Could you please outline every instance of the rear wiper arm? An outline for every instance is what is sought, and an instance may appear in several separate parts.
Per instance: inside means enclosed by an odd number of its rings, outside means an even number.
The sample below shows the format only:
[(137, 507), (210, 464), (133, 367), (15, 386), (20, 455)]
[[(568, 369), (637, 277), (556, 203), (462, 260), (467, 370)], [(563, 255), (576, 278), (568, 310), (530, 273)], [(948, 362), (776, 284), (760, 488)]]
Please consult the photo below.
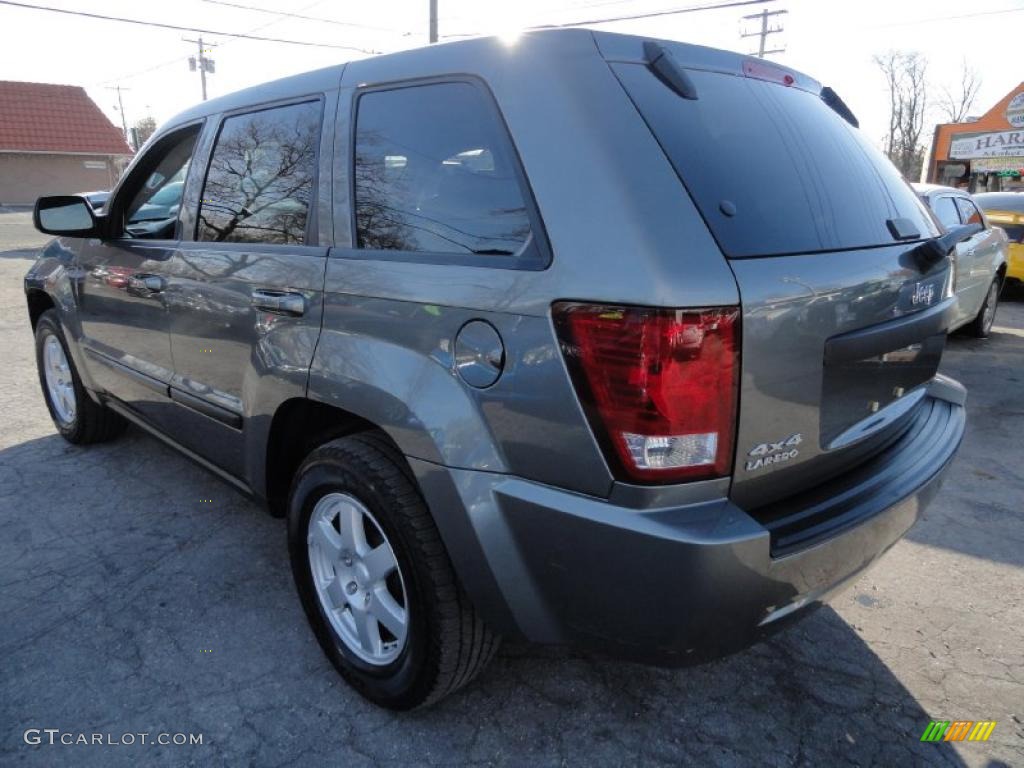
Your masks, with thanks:
[(956, 226), (941, 236), (924, 241), (910, 251), (920, 267), (924, 270), (944, 258), (951, 253), (957, 244), (975, 235), (983, 230), (983, 226), (976, 223)]
[(653, 41), (645, 41), (643, 45), (644, 58), (647, 65), (662, 82), (684, 99), (693, 100), (698, 100), (697, 90), (693, 81), (671, 53), (660, 44)]

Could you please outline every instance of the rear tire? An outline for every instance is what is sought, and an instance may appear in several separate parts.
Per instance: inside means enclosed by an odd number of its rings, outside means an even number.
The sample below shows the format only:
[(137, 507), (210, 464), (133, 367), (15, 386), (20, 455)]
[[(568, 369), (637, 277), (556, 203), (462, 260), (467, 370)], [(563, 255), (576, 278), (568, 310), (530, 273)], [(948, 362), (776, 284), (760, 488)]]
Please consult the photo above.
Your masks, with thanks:
[(1000, 289), (1000, 280), (997, 276), (990, 285), (984, 302), (977, 315), (967, 327), (969, 333), (978, 338), (985, 338), (989, 336), (993, 325), (998, 304)]
[[(438, 530), (400, 453), (380, 434), (364, 433), (337, 439), (313, 451), (297, 471), (288, 502), (288, 538), (293, 575), (306, 615), (322, 648), (344, 679), (366, 698), (385, 708), (404, 710), (430, 704), (470, 682), (485, 666), (499, 646), (499, 638), (483, 623), (459, 585)], [(353, 627), (373, 610), (382, 589), (393, 615), (404, 617), (393, 626), (371, 619), (372, 643), (356, 639)], [(388, 578), (374, 580), (369, 552), (387, 550)], [(332, 503), (345, 511), (323, 514)], [(353, 537), (351, 528), (361, 531)]]
[(48, 309), (37, 320), (35, 333), (37, 366), (44, 398), (54, 424), (60, 434), (70, 443), (81, 445), (108, 441), (122, 433), (127, 425), (124, 419), (95, 401), (85, 389), (68, 349), (59, 317), (55, 309)]

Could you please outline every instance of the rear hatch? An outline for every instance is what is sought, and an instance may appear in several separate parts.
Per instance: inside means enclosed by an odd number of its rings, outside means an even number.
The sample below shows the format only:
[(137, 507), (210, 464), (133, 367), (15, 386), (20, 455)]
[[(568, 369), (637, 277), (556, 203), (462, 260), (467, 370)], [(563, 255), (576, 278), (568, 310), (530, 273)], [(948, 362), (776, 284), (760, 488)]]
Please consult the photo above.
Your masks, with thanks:
[[(597, 35), (598, 43), (614, 72), (667, 155), (733, 270), (741, 297), (741, 377), (732, 499), (751, 510), (822, 482), (875, 455), (897, 439), (924, 395), (924, 386), (937, 371), (950, 310), (948, 259), (925, 265), (912, 249), (939, 233), (933, 221), (895, 169), (851, 124), (855, 119), (833, 93), (803, 75), (754, 58), (667, 42), (644, 45), (635, 38)], [(669, 58), (657, 66), (651, 62), (661, 54)]]

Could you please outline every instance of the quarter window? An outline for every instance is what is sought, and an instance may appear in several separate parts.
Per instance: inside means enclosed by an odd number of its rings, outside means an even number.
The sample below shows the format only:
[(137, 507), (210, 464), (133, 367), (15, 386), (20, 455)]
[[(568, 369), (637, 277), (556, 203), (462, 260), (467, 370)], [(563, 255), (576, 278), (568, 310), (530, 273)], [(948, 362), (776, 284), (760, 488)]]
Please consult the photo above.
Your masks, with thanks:
[(200, 202), (197, 239), (203, 241), (287, 244), (305, 243), (309, 209), (313, 190), (321, 110), (319, 102), (308, 102), (229, 117), (223, 123), (215, 145)]
[(354, 189), (357, 247), (367, 249), (470, 255), (514, 256), (520, 253), (531, 237), (531, 224), (519, 178), (518, 162), (494, 108), (480, 88), (467, 82), (448, 82), (363, 93), (358, 99), (355, 144)]
[(978, 209), (973, 202), (965, 198), (956, 198), (956, 204), (960, 211), (961, 217), (964, 224), (979, 224), (984, 225), (983, 219)]
[(954, 199), (949, 196), (934, 198), (933, 206), (933, 210), (936, 216), (945, 229), (949, 229), (960, 225), (960, 219)]

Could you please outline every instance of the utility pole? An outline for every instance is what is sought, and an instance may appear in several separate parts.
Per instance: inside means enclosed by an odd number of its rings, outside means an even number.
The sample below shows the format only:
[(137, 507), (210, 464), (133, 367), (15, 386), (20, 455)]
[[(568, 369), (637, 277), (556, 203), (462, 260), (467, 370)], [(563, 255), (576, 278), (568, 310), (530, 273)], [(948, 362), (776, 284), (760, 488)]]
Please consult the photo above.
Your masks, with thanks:
[[(205, 54), (211, 52), (208, 48), (204, 47), (203, 39), (200, 35), (197, 40), (182, 38), (183, 41), (197, 44), (198, 48), (198, 55), (195, 57), (189, 57), (189, 65), (190, 71), (198, 70), (200, 74), (203, 101), (207, 101), (207, 91), (206, 76), (207, 72), (212, 74), (215, 73), (215, 64), (214, 60), (206, 57)], [(215, 47), (217, 43), (206, 43), (205, 46)]]
[(784, 10), (769, 11), (765, 10), (760, 13), (744, 16), (743, 20), (759, 19), (761, 22), (761, 27), (759, 31), (744, 33), (740, 34), (742, 38), (753, 37), (760, 37), (757, 55), (760, 59), (769, 54), (780, 53), (784, 52), (784, 48), (766, 49), (766, 40), (769, 35), (782, 32), (784, 27), (780, 26), (769, 27), (769, 18), (775, 16), (780, 16), (789, 12)]
[(127, 123), (123, 105), (122, 94), (122, 90), (131, 90), (127, 88), (123, 88), (119, 85), (115, 86), (109, 86), (105, 88), (109, 90), (114, 90), (117, 92), (118, 102), (117, 108), (120, 113), (125, 141), (129, 143), (129, 135)]
[(432, 44), (438, 42), (438, 0), (429, 0), (429, 42)]

